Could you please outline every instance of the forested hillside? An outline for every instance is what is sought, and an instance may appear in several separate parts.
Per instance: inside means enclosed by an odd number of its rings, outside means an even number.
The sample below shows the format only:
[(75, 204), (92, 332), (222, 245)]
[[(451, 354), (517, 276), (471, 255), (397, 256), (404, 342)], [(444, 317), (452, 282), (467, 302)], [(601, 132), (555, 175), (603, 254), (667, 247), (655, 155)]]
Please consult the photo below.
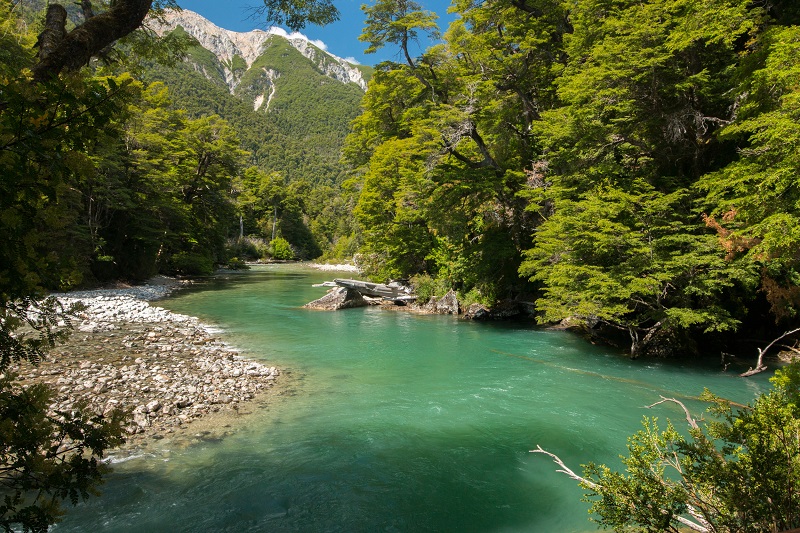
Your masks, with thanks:
[[(224, 118), (237, 133), (243, 149), (247, 151), (247, 162), (269, 178), (271, 192), (263, 192), (262, 176), (256, 184), (253, 172), (244, 176), (238, 187), (246, 189), (247, 204), (242, 213), (244, 235), (271, 240), (273, 218), (277, 216), (279, 233), (294, 246), (298, 257), (311, 258), (318, 256), (351, 230), (337, 230), (338, 223), (347, 218), (341, 210), (329, 210), (339, 203), (345, 174), (339, 159), (350, 121), (359, 111), (358, 106), (363, 93), (355, 84), (344, 84), (317, 71), (309, 61), (283, 39), (277, 38), (244, 74), (235, 94), (231, 94), (222, 77), (206, 77), (198, 65), (214, 66), (218, 60), (209, 51), (196, 45), (189, 48), (186, 60), (177, 65), (167, 66), (151, 64), (143, 76), (150, 81), (161, 81), (168, 87), (174, 105), (185, 110), (189, 116), (199, 117), (214, 113)], [(269, 104), (254, 110), (255, 93), (270, 92), (270, 81), (260, 77), (268, 68), (275, 76), (275, 99)], [(261, 253), (249, 247), (234, 253), (254, 259)]]
[[(432, 275), (442, 287), (453, 287), (488, 303), (522, 294), (535, 301), (541, 322), (582, 324), (599, 337), (629, 346), (631, 355), (691, 353), (700, 339), (715, 339), (715, 350), (726, 349), (721, 333), (745, 332), (761, 339), (797, 326), (800, 301), (800, 182), (798, 175), (800, 92), (800, 11), (792, 1), (751, 2), (742, 0), (575, 1), (543, 0), (476, 2), (458, 0), (453, 4), (460, 17), (443, 34), (443, 43), (404, 63), (384, 63), (378, 67), (346, 145), (346, 158), (358, 173), (361, 192), (355, 214), (363, 230), (362, 262), (376, 278)], [(432, 15), (413, 2), (384, 0), (367, 10), (368, 20), (362, 39), (372, 47), (395, 46), (405, 52), (414, 33), (435, 31)], [(384, 31), (386, 20), (393, 20), (392, 31)]]
[[(137, 47), (140, 64), (95, 62), (81, 82), (102, 86), (115, 110), (106, 129), (94, 131), (58, 165), (68, 165), (62, 185), (53, 188), (59, 224), (42, 224), (42, 240), (55, 243), (49, 257), (71, 267), (73, 273), (50, 286), (76, 279), (141, 278), (154, 272), (199, 273), (241, 257), (346, 257), (356, 254), (369, 275), (379, 280), (412, 276), (431, 291), (457, 290), (465, 300), (491, 305), (508, 298), (534, 302), (541, 322), (581, 325), (592, 334), (630, 350), (631, 355), (692, 353), (712, 343), (715, 351), (732, 351), (740, 337), (762, 342), (797, 327), (800, 299), (797, 156), (798, 8), (786, 0), (756, 5), (740, 0), (627, 2), (538, 0), (454, 3), (458, 18), (422, 56), (413, 58), (408, 45), (421, 33), (438, 34), (434, 16), (415, 3), (385, 0), (367, 8), (363, 40), (368, 50), (394, 46), (405, 61), (379, 64), (363, 99), (355, 80), (370, 69), (347, 69), (306, 42), (300, 45), (265, 33), (246, 37), (265, 47), (222, 56), (190, 37), (192, 18), (167, 23), (158, 47), (141, 37), (121, 42), (117, 47)], [(4, 115), (11, 135), (22, 135), (20, 115), (39, 125), (35, 112), (23, 109)], [(38, 31), (34, 10), (27, 12), (29, 37)], [(153, 59), (180, 55), (169, 66)]]
[[(256, 42), (253, 69), (240, 68), (237, 94), (227, 85), (225, 66), (213, 52), (202, 47), (179, 26), (177, 30), (161, 37), (147, 29), (132, 33), (91, 67), (81, 82), (102, 88), (83, 88), (113, 110), (103, 128), (90, 131), (60, 164), (68, 165), (62, 185), (54, 189), (52, 208), (58, 211), (58, 223), (43, 224), (37, 231), (44, 246), (35, 253), (52, 257), (70, 271), (44, 283), (50, 288), (111, 279), (143, 279), (157, 272), (191, 274), (210, 273), (215, 266), (242, 259), (275, 258), (313, 258), (334, 247), (339, 236), (352, 233), (346, 198), (340, 193), (344, 175), (339, 159), (349, 123), (358, 112), (363, 91), (356, 82), (326, 76), (326, 60), (341, 70), (345, 68), (318, 49), (315, 63), (279, 36), (270, 36), (267, 43)], [(23, 29), (33, 38), (42, 27), (41, 6), (28, 2), (19, 5), (13, 14), (28, 23)], [(9, 138), (25, 136), (25, 120), (35, 120), (36, 110), (20, 109), (5, 113)], [(73, 112), (54, 104), (52, 120), (69, 125)], [(252, 93), (272, 92), (271, 101), (254, 107)], [(86, 13), (71, 5), (69, 19), (79, 24)], [(369, 76), (369, 67), (351, 68), (350, 77)], [(271, 72), (274, 80), (260, 80), (257, 73)], [(211, 24), (195, 14), (198, 24)]]

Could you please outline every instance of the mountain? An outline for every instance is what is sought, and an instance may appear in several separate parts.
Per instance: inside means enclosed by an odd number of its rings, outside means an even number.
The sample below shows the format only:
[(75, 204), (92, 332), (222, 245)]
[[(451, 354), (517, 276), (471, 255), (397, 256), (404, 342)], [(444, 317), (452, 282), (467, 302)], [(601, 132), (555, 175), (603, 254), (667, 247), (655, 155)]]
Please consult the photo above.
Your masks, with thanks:
[(149, 81), (162, 81), (168, 86), (175, 105), (186, 109), (192, 117), (216, 113), (232, 124), (239, 134), (244, 148), (252, 153), (252, 162), (263, 169), (281, 171), (290, 182), (302, 178), (314, 183), (339, 183), (342, 177), (339, 159), (342, 145), (351, 121), (360, 113), (360, 103), (372, 71), (371, 67), (353, 64), (327, 52), (305, 38), (274, 29), (268, 31), (234, 32), (218, 27), (193, 11), (169, 11), (163, 22), (150, 21), (149, 26), (161, 35), (174, 31), (188, 36), (193, 43), (184, 61), (176, 67), (150, 66), (146, 76)]
[[(360, 65), (356, 65), (323, 50), (299, 34), (288, 34), (283, 30), (274, 27), (268, 31), (256, 30), (244, 33), (226, 30), (215, 25), (197, 13), (187, 10), (168, 12), (163, 21), (153, 21), (151, 27), (160, 35), (181, 27), (185, 32), (196, 40), (199, 46), (213, 54), (217, 61), (213, 68), (202, 72), (211, 79), (217, 77), (223, 80), (233, 93), (240, 84), (243, 74), (253, 69), (263, 70), (269, 80), (268, 84), (270, 88), (277, 72), (257, 60), (271, 47), (283, 47), (287, 43), (307, 59), (320, 73), (343, 83), (353, 83), (366, 90), (367, 80), (371, 69)], [(200, 69), (208, 65), (197, 65)], [(260, 94), (262, 99), (267, 94)], [(260, 107), (260, 103), (254, 107)]]

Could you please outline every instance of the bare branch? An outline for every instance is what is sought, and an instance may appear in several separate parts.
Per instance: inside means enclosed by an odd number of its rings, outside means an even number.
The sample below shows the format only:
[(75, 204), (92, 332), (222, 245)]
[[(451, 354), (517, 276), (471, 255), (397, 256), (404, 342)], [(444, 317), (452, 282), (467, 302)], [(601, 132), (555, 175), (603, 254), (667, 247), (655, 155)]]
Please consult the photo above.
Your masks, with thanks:
[(708, 533), (712, 530), (700, 524), (694, 522), (684, 517), (678, 515), (674, 515), (675, 520), (692, 530), (702, 533)]
[(695, 429), (700, 429), (696, 421), (692, 416), (690, 412), (686, 406), (680, 401), (674, 398), (667, 398), (661, 395), (662, 400), (650, 405), (644, 407), (649, 409), (666, 402), (671, 402), (675, 403), (681, 407), (685, 413), (686, 419), (690, 426)]
[[(604, 487), (577, 474), (573, 470), (566, 466), (564, 462), (556, 455), (541, 448), (538, 444), (536, 449), (530, 451), (530, 453), (540, 453), (549, 456), (560, 468), (556, 471), (567, 475), (567, 476), (583, 484), (591, 489), (599, 492)], [(681, 524), (694, 531), (701, 533), (710, 533), (711, 529), (702, 524), (694, 522), (684, 517), (675, 515), (674, 518)], [(699, 520), (705, 521), (702, 517), (698, 516), (696, 510), (690, 508), (690, 513)], [(662, 401), (669, 401), (666, 398)]]
[(530, 453), (541, 453), (550, 457), (560, 468), (558, 472), (566, 474), (567, 476), (584, 484), (594, 490), (598, 490), (601, 486), (587, 479), (580, 476), (568, 467), (565, 464), (558, 456), (541, 448), (538, 444), (536, 450), (530, 450)]
[(751, 367), (748, 371), (740, 374), (740, 377), (748, 377), (767, 370), (767, 366), (763, 364), (763, 359), (767, 351), (778, 342), (786, 337), (794, 334), (800, 332), (800, 328), (798, 328), (786, 332), (769, 343), (764, 349), (758, 348), (759, 355), (755, 369)]

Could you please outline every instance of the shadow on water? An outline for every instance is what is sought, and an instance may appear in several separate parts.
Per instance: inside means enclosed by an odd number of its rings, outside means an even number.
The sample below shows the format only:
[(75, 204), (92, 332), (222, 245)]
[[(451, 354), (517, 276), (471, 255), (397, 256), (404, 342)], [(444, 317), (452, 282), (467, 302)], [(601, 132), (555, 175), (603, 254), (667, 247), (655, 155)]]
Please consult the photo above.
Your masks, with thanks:
[[(394, 430), (379, 436), (366, 431), (338, 434), (317, 434), (293, 445), (305, 455), (304, 459), (282, 448), (260, 451), (245, 448), (242, 441), (235, 450), (229, 445), (199, 445), (194, 458), (183, 458), (191, 467), (175, 471), (168, 462), (151, 461), (145, 465), (121, 465), (106, 487), (104, 498), (80, 505), (55, 531), (268, 531), (273, 532), (362, 531), (579, 531), (566, 525), (558, 502), (564, 498), (579, 498), (580, 491), (569, 484), (554, 484), (550, 464), (540, 460), (541, 468), (531, 469), (530, 462), (538, 460), (527, 453), (526, 443), (535, 436), (529, 427), (481, 427), (445, 435), (434, 433), (406, 435)], [(80, 514), (79, 523), (71, 519)]]
[(276, 268), (272, 269), (262, 267), (258, 270), (227, 271), (207, 277), (194, 279), (191, 284), (177, 292), (175, 296), (179, 296), (184, 293), (189, 293), (201, 291), (211, 291), (228, 290), (232, 287), (239, 287), (273, 282), (277, 282), (304, 279), (308, 277), (308, 273), (298, 272), (293, 272)]

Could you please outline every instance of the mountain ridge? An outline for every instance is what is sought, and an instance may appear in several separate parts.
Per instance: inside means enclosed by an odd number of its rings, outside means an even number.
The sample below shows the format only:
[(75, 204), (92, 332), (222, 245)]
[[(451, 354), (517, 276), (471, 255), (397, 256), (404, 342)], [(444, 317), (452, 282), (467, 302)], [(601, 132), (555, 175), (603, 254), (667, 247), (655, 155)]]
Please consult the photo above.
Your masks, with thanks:
[[(188, 10), (171, 10), (166, 12), (162, 20), (152, 19), (148, 25), (158, 34), (163, 35), (180, 28), (197, 41), (199, 45), (215, 55), (223, 69), (222, 75), (232, 94), (238, 86), (242, 75), (237, 76), (237, 71), (250, 69), (257, 61), (272, 40), (283, 39), (310, 61), (325, 75), (343, 83), (353, 83), (365, 91), (368, 84), (363, 67), (350, 62), (324, 50), (298, 33), (289, 34), (280, 28), (271, 28), (267, 31), (255, 29), (249, 32), (236, 32), (219, 27), (195, 12)], [(237, 56), (244, 62), (246, 69), (237, 68)]]

